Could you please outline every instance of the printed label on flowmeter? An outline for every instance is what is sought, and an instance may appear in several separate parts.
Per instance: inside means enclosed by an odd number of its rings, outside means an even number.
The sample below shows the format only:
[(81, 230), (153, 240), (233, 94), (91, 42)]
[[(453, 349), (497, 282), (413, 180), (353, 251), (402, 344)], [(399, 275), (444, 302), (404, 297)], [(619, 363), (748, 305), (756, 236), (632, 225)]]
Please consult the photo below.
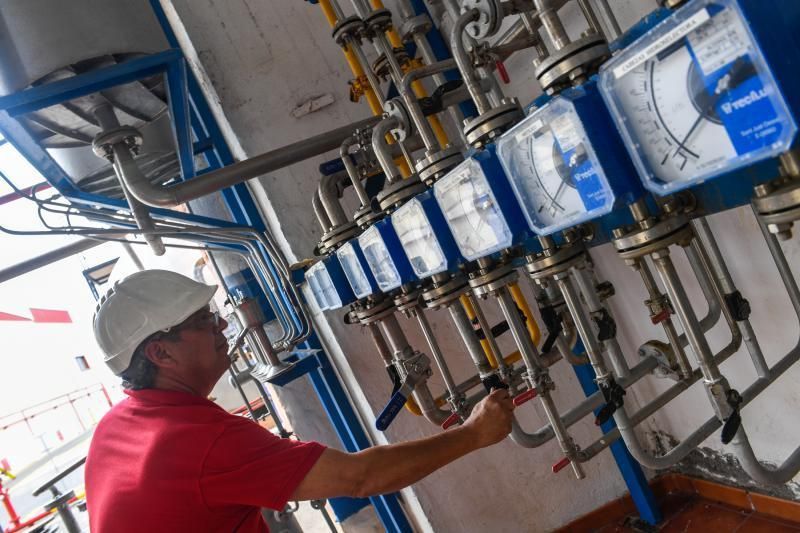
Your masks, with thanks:
[(745, 29), (742, 24), (741, 18), (734, 13), (732, 9), (727, 8), (714, 16), (709, 23), (698, 28), (687, 37), (690, 44), (696, 60), (704, 75), (709, 75), (718, 69), (728, 64), (749, 51), (749, 40)]
[(614, 78), (619, 78), (633, 70), (661, 51), (688, 34), (709, 20), (710, 16), (707, 9), (703, 8), (660, 38), (612, 70)]

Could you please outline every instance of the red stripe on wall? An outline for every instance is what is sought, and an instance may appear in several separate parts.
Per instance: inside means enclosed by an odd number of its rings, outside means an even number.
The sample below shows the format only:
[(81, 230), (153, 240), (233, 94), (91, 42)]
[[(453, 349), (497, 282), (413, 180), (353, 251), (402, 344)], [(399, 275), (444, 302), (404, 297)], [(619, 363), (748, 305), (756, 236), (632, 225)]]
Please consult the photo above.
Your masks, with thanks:
[(20, 316), (4, 312), (0, 312), (0, 321), (30, 321), (30, 318)]
[(40, 309), (31, 308), (30, 310), (34, 322), (41, 323), (72, 323), (71, 317), (67, 311), (62, 310)]

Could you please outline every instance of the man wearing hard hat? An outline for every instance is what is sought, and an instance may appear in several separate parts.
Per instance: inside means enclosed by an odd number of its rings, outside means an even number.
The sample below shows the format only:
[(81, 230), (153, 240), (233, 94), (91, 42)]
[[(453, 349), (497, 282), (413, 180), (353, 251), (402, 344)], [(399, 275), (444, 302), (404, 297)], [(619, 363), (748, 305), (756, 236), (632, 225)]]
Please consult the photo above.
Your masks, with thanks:
[(468, 453), (500, 441), (510, 432), (513, 406), (506, 390), (496, 390), (477, 405), (464, 425), (424, 439), (393, 445), (378, 446), (356, 453), (344, 453), (313, 442), (300, 442), (276, 437), (251, 420), (230, 414), (206, 398), (229, 366), (226, 337), (221, 333), (228, 324), (208, 308), (216, 287), (205, 285), (173, 272), (152, 269), (133, 274), (116, 284), (99, 303), (94, 319), (94, 333), (110, 368), (122, 379), (128, 398), (114, 406), (99, 423), (92, 439), (85, 472), (87, 502), (92, 533), (237, 531), (242, 532), (263, 532), (268, 530), (259, 510), (264, 507), (281, 511), (289, 500), (323, 499), (340, 496), (365, 497), (400, 490)]

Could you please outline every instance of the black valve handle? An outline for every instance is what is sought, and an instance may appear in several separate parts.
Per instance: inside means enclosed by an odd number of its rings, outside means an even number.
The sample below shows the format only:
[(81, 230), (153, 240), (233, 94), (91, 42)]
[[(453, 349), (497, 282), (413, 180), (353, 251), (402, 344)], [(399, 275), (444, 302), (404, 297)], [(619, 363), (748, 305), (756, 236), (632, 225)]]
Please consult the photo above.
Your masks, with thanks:
[(742, 421), (740, 410), (742, 399), (741, 395), (734, 389), (729, 389), (726, 394), (728, 403), (732, 407), (732, 412), (724, 422), (721, 433), (721, 441), (723, 444), (727, 444), (731, 442), (741, 425)]

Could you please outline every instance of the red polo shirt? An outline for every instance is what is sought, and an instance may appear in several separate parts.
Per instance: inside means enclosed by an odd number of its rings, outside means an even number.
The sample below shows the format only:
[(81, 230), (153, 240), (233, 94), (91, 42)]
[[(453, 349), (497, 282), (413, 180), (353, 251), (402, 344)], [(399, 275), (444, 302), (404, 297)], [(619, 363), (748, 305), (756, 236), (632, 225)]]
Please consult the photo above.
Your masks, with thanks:
[(126, 392), (130, 397), (115, 405), (98, 424), (91, 443), (85, 470), (86, 495), (92, 533), (161, 532), (268, 532), (260, 513), (260, 507), (282, 510), (292, 494), (324, 450), (323, 446), (314, 442), (304, 443), (276, 437), (251, 420), (232, 415), (211, 401), (187, 393), (151, 389)]

